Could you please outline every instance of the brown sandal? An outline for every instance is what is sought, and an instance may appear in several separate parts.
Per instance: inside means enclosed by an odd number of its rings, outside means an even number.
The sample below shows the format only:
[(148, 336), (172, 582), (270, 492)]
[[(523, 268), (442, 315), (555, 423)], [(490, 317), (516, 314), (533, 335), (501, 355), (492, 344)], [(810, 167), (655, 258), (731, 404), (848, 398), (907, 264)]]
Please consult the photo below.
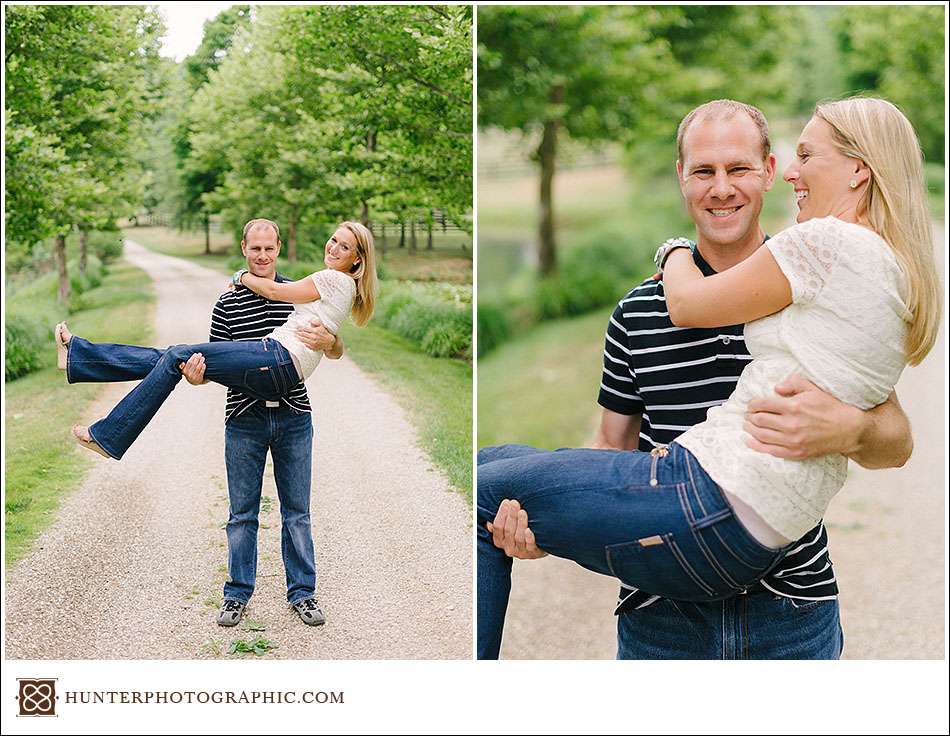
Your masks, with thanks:
[(57, 368), (61, 370), (66, 370), (67, 362), (68, 344), (63, 339), (63, 334), (66, 327), (66, 322), (61, 322), (56, 325), (54, 329), (54, 334), (57, 347)]
[(112, 457), (99, 445), (90, 437), (89, 439), (82, 438), (77, 431), (79, 429), (85, 430), (88, 435), (88, 428), (81, 425), (74, 425), (73, 430), (72, 428), (73, 435), (78, 444), (107, 458), (111, 458)]

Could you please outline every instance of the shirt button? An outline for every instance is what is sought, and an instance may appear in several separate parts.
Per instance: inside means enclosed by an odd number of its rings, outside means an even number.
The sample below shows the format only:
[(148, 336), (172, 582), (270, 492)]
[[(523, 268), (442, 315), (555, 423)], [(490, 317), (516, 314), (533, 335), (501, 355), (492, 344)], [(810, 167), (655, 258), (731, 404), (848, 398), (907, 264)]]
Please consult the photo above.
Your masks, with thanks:
[(723, 345), (729, 345), (731, 342), (731, 337), (727, 335), (725, 335), (721, 337), (721, 338)]

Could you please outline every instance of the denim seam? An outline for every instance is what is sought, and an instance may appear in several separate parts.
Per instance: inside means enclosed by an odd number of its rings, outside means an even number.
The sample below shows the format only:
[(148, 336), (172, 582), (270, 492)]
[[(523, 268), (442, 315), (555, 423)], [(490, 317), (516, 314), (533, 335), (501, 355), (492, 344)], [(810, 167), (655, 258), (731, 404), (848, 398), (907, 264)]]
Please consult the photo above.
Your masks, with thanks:
[[(736, 559), (736, 561), (752, 570), (759, 570), (760, 566), (750, 564), (739, 556), (724, 540), (719, 532), (719, 530), (712, 526), (712, 531), (716, 535), (723, 547), (728, 552)], [(737, 519), (735, 523), (739, 523)]]
[(692, 471), (689, 455), (687, 453), (684, 457), (686, 467), (691, 486), (695, 497), (704, 516), (708, 514), (702, 501), (699, 493), (696, 484)]
[(674, 540), (672, 534), (665, 535), (667, 543), (671, 551), (683, 569), (706, 594), (712, 596), (716, 595), (714, 590), (704, 582), (690, 565)]
[(681, 507), (686, 511), (689, 522), (690, 530), (701, 552), (709, 565), (719, 576), (727, 586), (741, 589), (742, 587), (731, 578), (714, 558), (711, 552), (698, 531), (695, 527), (696, 521), (689, 509), (689, 505), (688, 501), (685, 497), (685, 484), (678, 484), (677, 489)]

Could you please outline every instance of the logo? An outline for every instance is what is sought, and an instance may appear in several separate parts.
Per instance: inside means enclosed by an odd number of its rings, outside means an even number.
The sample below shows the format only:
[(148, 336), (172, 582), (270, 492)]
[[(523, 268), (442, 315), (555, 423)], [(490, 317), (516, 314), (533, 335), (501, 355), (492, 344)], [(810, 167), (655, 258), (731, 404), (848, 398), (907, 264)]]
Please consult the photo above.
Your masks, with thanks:
[(57, 697), (55, 691), (56, 679), (31, 679), (17, 678), (19, 683), (19, 693), (17, 697), (19, 708), (18, 716), (55, 716), (55, 705)]

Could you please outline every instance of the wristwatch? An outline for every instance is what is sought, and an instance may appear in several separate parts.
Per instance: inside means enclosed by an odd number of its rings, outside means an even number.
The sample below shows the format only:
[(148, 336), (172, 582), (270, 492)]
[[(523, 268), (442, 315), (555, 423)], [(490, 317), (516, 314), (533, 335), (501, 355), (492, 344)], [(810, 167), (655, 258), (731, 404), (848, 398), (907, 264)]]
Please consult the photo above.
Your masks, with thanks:
[(687, 238), (679, 237), (666, 240), (657, 250), (654, 257), (654, 262), (657, 269), (658, 273), (662, 273), (665, 260), (672, 251), (678, 248), (687, 248), (692, 252), (695, 250), (695, 244)]
[(240, 269), (233, 274), (231, 278), (231, 283), (235, 286), (241, 285), (241, 279), (244, 274), (249, 273), (249, 269)]

